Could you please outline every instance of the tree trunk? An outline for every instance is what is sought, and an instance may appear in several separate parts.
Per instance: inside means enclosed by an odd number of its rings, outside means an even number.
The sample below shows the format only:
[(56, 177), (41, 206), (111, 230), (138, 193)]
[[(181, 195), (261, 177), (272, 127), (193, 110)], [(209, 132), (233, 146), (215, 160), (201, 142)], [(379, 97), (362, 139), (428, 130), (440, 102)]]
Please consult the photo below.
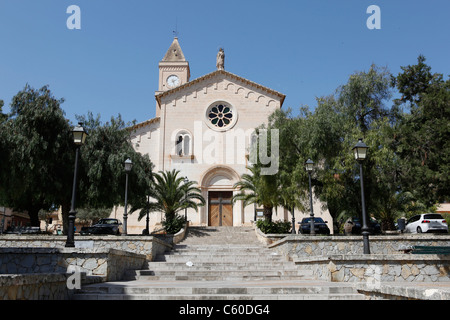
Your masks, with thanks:
[(36, 208), (32, 207), (27, 210), (30, 218), (30, 226), (35, 227), (40, 227), (39, 212), (40, 208)]
[(383, 231), (389, 231), (396, 230), (394, 220), (391, 218), (387, 218), (389, 219), (384, 220), (381, 222), (381, 226)]
[(263, 214), (265, 218), (266, 221), (270, 222), (272, 221), (272, 217), (273, 207), (269, 207), (263, 206)]
[(66, 235), (67, 235), (68, 225), (68, 220), (70, 209), (70, 202), (65, 202), (67, 203), (63, 203), (61, 207), (63, 224), (63, 234)]

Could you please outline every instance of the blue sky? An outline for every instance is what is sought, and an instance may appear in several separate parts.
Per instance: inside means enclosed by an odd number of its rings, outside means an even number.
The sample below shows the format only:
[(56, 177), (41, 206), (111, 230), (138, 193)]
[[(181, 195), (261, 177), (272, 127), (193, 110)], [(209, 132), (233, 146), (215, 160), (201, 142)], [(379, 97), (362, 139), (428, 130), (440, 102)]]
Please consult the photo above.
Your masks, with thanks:
[[(349, 75), (357, 71), (368, 70), (372, 63), (387, 67), (395, 75), (400, 72), (400, 67), (416, 63), (419, 54), (424, 54), (433, 71), (450, 75), (450, 0), (419, 1), (413, 0), (347, 0), (335, 1), (313, 0), (230, 0), (226, 1), (198, 0), (145, 1), (141, 0), (0, 0), (0, 99), (5, 101), (4, 112), (8, 112), (11, 98), (28, 83), (36, 89), (48, 84), (55, 97), (66, 99), (62, 106), (68, 119), (75, 123), (75, 114), (84, 115), (89, 111), (101, 115), (103, 122), (120, 113), (125, 121), (136, 120), (140, 122), (153, 118), (155, 114), (154, 94), (158, 86), (158, 62), (163, 58), (173, 39), (173, 30), (178, 26), (180, 44), (191, 67), (191, 80), (214, 71), (217, 51), (223, 45), (226, 55), (226, 70), (281, 92), (287, 96), (283, 107), (297, 109), (302, 105), (316, 106), (315, 97), (333, 93), (338, 86), (346, 83)], [(70, 30), (66, 27), (67, 9), (71, 5), (78, 5), (81, 10), (81, 30)], [(370, 5), (378, 5), (381, 10), (381, 30), (369, 30), (365, 23), (370, 16), (366, 11)]]

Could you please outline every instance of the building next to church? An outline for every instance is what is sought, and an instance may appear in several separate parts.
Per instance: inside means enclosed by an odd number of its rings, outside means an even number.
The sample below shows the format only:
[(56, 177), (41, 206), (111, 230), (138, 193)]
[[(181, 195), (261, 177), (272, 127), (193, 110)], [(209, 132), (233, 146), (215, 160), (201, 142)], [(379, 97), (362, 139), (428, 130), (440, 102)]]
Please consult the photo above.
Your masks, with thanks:
[[(255, 218), (255, 209), (253, 205), (244, 207), (241, 200), (232, 205), (231, 198), (236, 191), (232, 186), (240, 180), (241, 174), (248, 173), (249, 157), (249, 150), (254, 129), (267, 122), (269, 116), (283, 105), (285, 95), (262, 85), (244, 78), (225, 70), (225, 55), (222, 49), (218, 54), (216, 69), (212, 72), (192, 80), (190, 67), (176, 36), (164, 57), (159, 63), (159, 87), (155, 94), (156, 102), (156, 118), (137, 124), (131, 130), (131, 141), (136, 151), (142, 154), (148, 154), (155, 166), (154, 172), (178, 169), (181, 176), (197, 182), (207, 203), (197, 211), (189, 209), (187, 216), (192, 225), (219, 226), (233, 226), (250, 225)], [(145, 219), (138, 221), (138, 213), (128, 215), (127, 226), (128, 234), (141, 234), (145, 226)], [(315, 215), (323, 218), (332, 230), (332, 219), (328, 212), (322, 209), (320, 203), (315, 203)], [(273, 220), (291, 220), (291, 214), (279, 207), (273, 215)], [(151, 213), (150, 218), (151, 231), (163, 220), (163, 213)], [(124, 209), (119, 207), (114, 209), (112, 217), (122, 219)], [(309, 215), (309, 213), (296, 212), (296, 222)]]

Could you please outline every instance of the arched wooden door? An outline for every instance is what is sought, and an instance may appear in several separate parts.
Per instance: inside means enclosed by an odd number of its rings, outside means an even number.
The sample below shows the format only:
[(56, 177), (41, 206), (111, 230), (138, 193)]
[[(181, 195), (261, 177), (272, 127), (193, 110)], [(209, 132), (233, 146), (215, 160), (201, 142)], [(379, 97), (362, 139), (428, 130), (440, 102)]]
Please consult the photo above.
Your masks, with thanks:
[(233, 226), (233, 212), (232, 201), (233, 191), (209, 191), (208, 203), (209, 226)]

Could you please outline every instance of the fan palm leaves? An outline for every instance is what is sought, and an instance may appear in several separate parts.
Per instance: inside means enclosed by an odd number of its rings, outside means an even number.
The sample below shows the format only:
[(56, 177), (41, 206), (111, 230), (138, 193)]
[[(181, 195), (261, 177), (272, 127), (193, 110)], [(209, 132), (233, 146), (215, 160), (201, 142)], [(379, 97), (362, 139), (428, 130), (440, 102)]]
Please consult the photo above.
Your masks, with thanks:
[(256, 167), (249, 167), (251, 174), (243, 174), (240, 181), (236, 182), (233, 188), (237, 188), (240, 192), (233, 196), (233, 203), (242, 199), (244, 207), (252, 204), (256, 204), (263, 207), (263, 213), (266, 221), (271, 221), (272, 219), (273, 208), (279, 204), (279, 190), (276, 175), (261, 175), (260, 169)]
[(185, 182), (183, 177), (179, 176), (180, 171), (176, 170), (161, 172), (153, 173), (154, 182), (150, 191), (149, 197), (154, 200), (141, 204), (142, 211), (141, 209), (138, 220), (140, 221), (148, 212), (161, 212), (165, 214), (166, 222), (174, 219), (177, 213), (187, 208), (190, 208), (198, 211), (199, 207), (205, 205), (206, 201), (202, 195), (200, 188), (196, 187), (197, 183), (196, 181), (191, 181)]

